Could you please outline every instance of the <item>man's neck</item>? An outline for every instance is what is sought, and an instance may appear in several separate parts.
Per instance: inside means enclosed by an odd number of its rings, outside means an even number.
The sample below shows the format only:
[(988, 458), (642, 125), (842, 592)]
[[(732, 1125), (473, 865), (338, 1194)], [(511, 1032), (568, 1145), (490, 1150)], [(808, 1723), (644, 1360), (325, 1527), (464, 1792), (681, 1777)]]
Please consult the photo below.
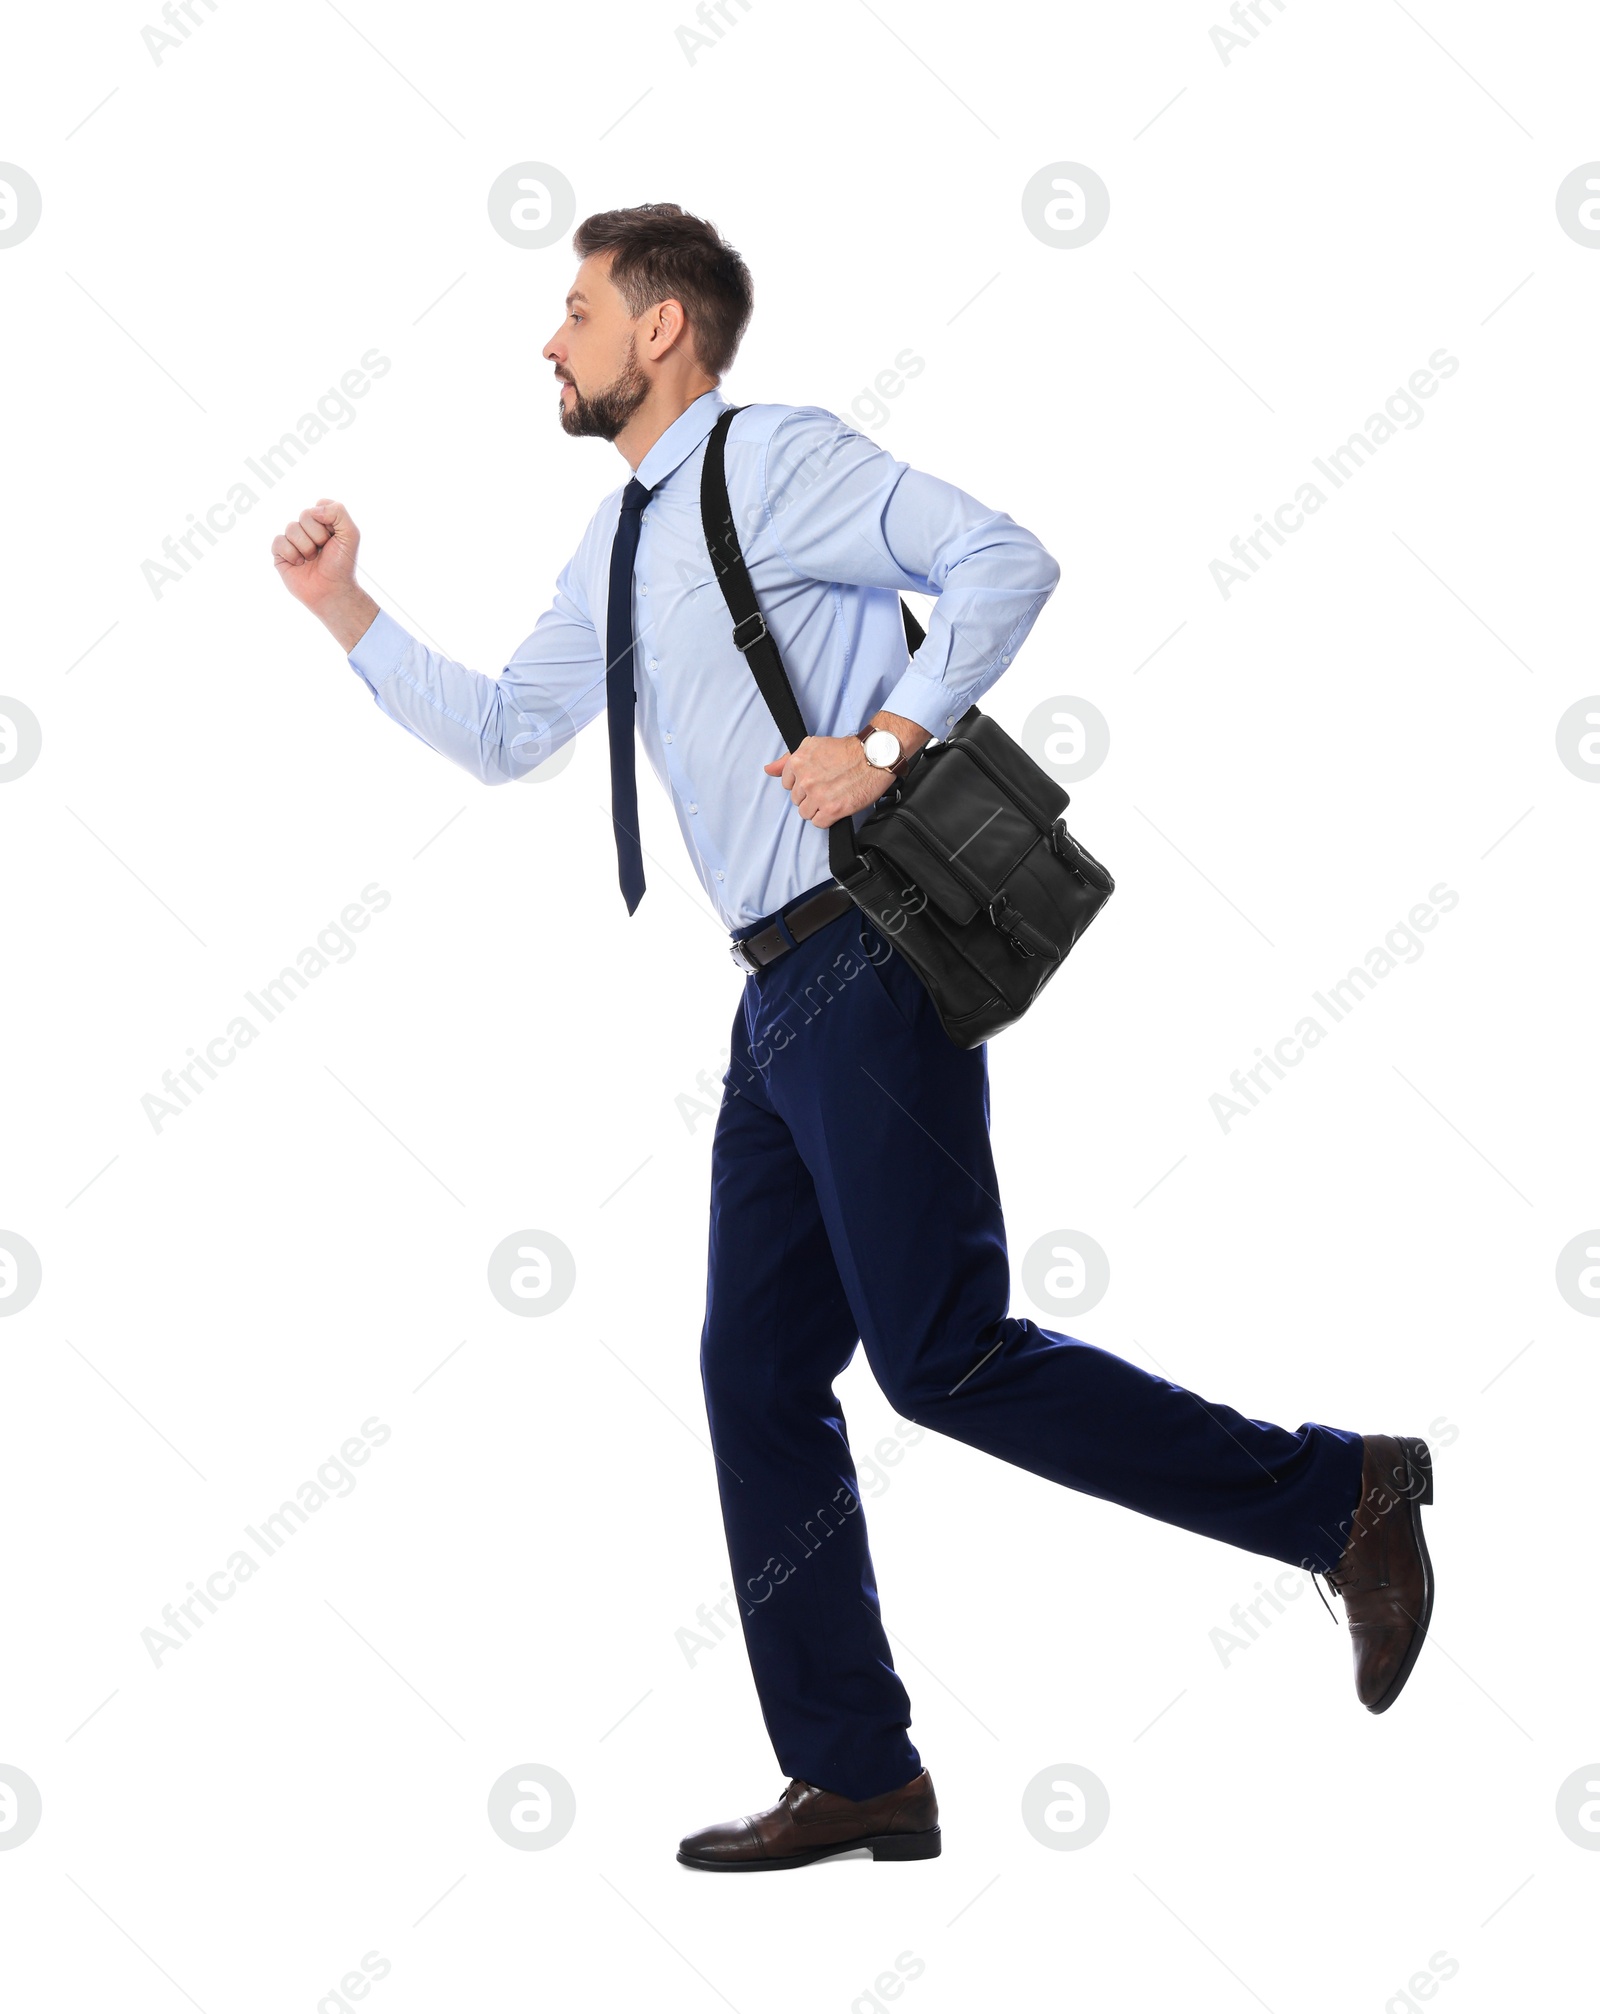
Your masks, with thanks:
[(654, 389), (615, 439), (615, 444), (635, 475), (648, 452), (674, 422), (697, 399), (716, 387), (715, 381), (702, 379), (689, 385), (668, 390), (665, 386)]

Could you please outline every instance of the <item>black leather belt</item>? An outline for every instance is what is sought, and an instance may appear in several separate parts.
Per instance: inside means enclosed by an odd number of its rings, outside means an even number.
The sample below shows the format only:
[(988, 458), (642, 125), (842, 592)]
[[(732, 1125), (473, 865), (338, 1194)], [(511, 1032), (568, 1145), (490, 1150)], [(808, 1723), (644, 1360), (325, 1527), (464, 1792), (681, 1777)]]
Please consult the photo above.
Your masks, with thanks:
[(792, 948), (791, 938), (797, 943), (807, 938), (854, 904), (849, 894), (837, 883), (780, 911), (789, 933), (787, 937), (776, 922), (733, 943), (729, 951), (736, 966), (748, 973), (755, 973), (770, 965)]

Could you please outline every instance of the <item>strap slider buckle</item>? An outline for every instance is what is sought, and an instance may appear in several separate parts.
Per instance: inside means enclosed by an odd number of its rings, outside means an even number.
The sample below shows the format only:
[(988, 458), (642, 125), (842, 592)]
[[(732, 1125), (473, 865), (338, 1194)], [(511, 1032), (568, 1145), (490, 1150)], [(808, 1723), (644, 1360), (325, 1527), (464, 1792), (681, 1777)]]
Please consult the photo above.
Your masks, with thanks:
[[(732, 638), (737, 649), (742, 653), (746, 653), (769, 634), (761, 611), (757, 610), (750, 615), (743, 618), (733, 626)], [(753, 633), (741, 641), (741, 633), (751, 622), (756, 626)]]

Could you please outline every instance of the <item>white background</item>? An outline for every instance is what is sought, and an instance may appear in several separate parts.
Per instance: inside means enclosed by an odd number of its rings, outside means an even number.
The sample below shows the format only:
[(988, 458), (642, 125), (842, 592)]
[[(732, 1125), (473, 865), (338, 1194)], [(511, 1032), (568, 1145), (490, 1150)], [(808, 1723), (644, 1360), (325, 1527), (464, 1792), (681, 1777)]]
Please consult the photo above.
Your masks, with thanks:
[[(1594, 253), (1558, 228), (1555, 189), (1600, 150), (1588, 10), (1288, 3), (1224, 64), (1203, 5), (1018, 10), (756, 1), (691, 65), (675, 37), (688, 3), (526, 11), (223, 0), (156, 64), (135, 6), (22, 9), (8, 27), (0, 147), (44, 192), (40, 228), (0, 257), (7, 428), (3, 692), (39, 717), (43, 755), (0, 793), (8, 964), (1, 1225), (41, 1253), (42, 1291), (0, 1328), (4, 1617), (0, 1758), (41, 1788), (40, 1830), (0, 1862), (7, 1983), (34, 2010), (312, 2010), (371, 1951), (390, 1962), (365, 2005), (859, 2011), (905, 1953), (904, 2005), (1381, 2011), (1442, 1952), (1447, 2010), (1574, 2004), (1599, 1863), (1557, 1827), (1557, 1787), (1597, 1758), (1588, 1501), (1599, 1331), (1556, 1292), (1556, 1253), (1594, 1224), (1594, 789), (1556, 759), (1556, 720), (1593, 692)], [(1111, 1290), (1067, 1328), (1259, 1417), (1432, 1438), (1436, 1628), (1402, 1701), (1374, 1719), (1353, 1698), (1348, 1642), (1305, 1591), (1225, 1665), (1212, 1637), (1275, 1566), (1061, 1490), (931, 1434), (863, 1487), (885, 1611), (945, 1820), (941, 1860), (718, 1883), (674, 1863), (683, 1831), (769, 1803), (781, 1787), (737, 1638), (688, 1659), (677, 1637), (728, 1578), (698, 1379), (711, 1121), (680, 1104), (721, 1071), (739, 981), (654, 785), (641, 786), (651, 893), (630, 923), (612, 884), (603, 734), (544, 783), (486, 791), (394, 726), (272, 572), (270, 537), (319, 494), (350, 505), (373, 593), (460, 660), (494, 673), (531, 626), (620, 458), (560, 433), (544, 345), (576, 262), (490, 230), (488, 185), (522, 160), (555, 163), (590, 210), (669, 198), (712, 218), (752, 265), (758, 309), (726, 393), (838, 411), (909, 345), (928, 365), (866, 432), (1037, 531), (1064, 574), (1023, 655), (984, 703), (1013, 732), (1043, 699), (1086, 698), (1111, 724), (1110, 758), (1074, 791), (1073, 828), (1118, 876), (1116, 896), (1048, 994), (990, 1049), (995, 1141), (1014, 1257), (1061, 1228), (1105, 1246)], [(140, 569), (373, 346), (393, 367), (288, 480), (157, 598)], [(392, 1438), (190, 1642), (155, 1666), (140, 1635), (374, 1415)], [(1224, 599), (1208, 569), (1442, 346), (1461, 368), (1259, 574)], [(1442, 880), (1460, 903), (1319, 1049), (1225, 1133), (1208, 1103)], [(374, 880), (392, 902), (258, 1042), (157, 1132), (140, 1103)], [(505, 1313), (484, 1284), (490, 1248), (531, 1227), (572, 1249), (577, 1289), (542, 1321)], [(1091, 165), (1111, 190), (1110, 225), (1078, 250), (1042, 243), (1022, 221), (1024, 183), (1060, 160)], [(486, 1822), (488, 1786), (523, 1763), (567, 1778), (578, 1818), (549, 1851), (513, 1852)], [(1050, 1852), (1021, 1823), (1023, 1785), (1060, 1763), (1102, 1778), (1112, 1819), (1093, 1846)], [(894, 1427), (859, 1357), (840, 1385), (860, 1454)]]

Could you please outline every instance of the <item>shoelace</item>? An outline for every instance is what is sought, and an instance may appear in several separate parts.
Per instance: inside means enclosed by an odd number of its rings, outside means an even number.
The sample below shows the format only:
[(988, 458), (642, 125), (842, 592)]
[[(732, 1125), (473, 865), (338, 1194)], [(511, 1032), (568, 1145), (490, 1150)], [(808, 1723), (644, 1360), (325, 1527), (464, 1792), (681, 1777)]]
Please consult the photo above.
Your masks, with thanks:
[(1338, 1622), (1337, 1615), (1319, 1583), (1325, 1580), (1328, 1587), (1336, 1594), (1341, 1592), (1338, 1582), (1334, 1578), (1332, 1573), (1313, 1572), (1313, 1584), (1324, 1607), (1337, 1628)]

